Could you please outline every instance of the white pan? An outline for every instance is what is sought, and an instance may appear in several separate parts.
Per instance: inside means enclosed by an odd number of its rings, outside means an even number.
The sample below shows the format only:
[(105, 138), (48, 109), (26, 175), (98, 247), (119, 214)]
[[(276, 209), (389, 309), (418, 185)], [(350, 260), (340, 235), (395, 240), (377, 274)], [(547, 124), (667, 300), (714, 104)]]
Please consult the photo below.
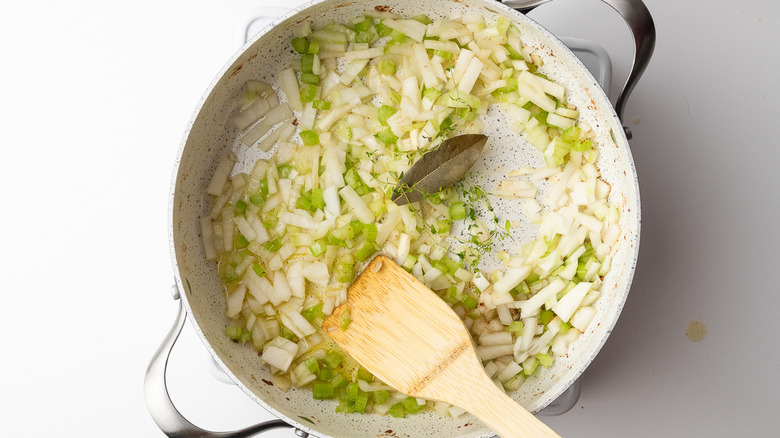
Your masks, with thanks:
[[(248, 79), (275, 83), (275, 73), (289, 66), (294, 55), (290, 49), (292, 25), (307, 18), (320, 26), (330, 20), (341, 22), (350, 20), (378, 3), (344, 0), (317, 0), (288, 13), (254, 37), (230, 60), (204, 95), (184, 135), (171, 188), (170, 209), (170, 239), (178, 299), (182, 306), (176, 323), (147, 370), (145, 386), (147, 405), (155, 421), (169, 437), (247, 437), (271, 428), (289, 426), (300, 436), (365, 438), (379, 436), (416, 437), (488, 437), (494, 434), (472, 417), (445, 418), (432, 411), (399, 419), (387, 416), (334, 413), (336, 401), (313, 401), (310, 390), (291, 390), (285, 393), (269, 383), (273, 380), (251, 347), (232, 342), (223, 334), (227, 322), (223, 292), (214, 262), (206, 262), (198, 225), (200, 216), (210, 211), (210, 199), (205, 190), (220, 159), (234, 146), (238, 133), (229, 121), (236, 111), (235, 102)], [(520, 28), (526, 43), (538, 47), (544, 62), (543, 72), (566, 87), (568, 100), (580, 109), (582, 118), (594, 128), (600, 148), (599, 167), (603, 177), (612, 187), (610, 199), (619, 209), (622, 235), (613, 252), (612, 269), (604, 279), (597, 316), (577, 342), (571, 345), (567, 356), (556, 358), (555, 365), (528, 379), (512, 397), (532, 412), (539, 412), (572, 385), (598, 353), (615, 324), (626, 299), (637, 259), (640, 228), (640, 208), (637, 178), (625, 131), (619, 119), (627, 97), (648, 62), (654, 43), (653, 21), (641, 0), (605, 0), (629, 22), (636, 44), (634, 67), (615, 110), (596, 81), (574, 54), (550, 33), (518, 11), (494, 0), (461, 0), (453, 1), (387, 0), (380, 5), (406, 17), (425, 14), (432, 18), (447, 17), (454, 9), (481, 13), (492, 23), (499, 15), (508, 18)], [(170, 401), (165, 382), (166, 361), (187, 316), (218, 365), (247, 395), (280, 419), (238, 431), (219, 433), (202, 430), (182, 417)], [(506, 154), (494, 147), (474, 169), (488, 175), (500, 165), (505, 169), (540, 165), (538, 152)], [(511, 135), (487, 117), (485, 133), (495, 138)], [(536, 237), (533, 226), (517, 229), (515, 239), (528, 242)], [(515, 1), (513, 6), (526, 10), (545, 1)]]

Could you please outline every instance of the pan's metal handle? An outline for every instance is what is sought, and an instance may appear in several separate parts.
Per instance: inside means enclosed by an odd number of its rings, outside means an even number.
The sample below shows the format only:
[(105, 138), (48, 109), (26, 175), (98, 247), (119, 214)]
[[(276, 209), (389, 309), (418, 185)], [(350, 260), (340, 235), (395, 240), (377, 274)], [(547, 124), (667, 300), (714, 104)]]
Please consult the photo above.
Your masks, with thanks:
[[(158, 426), (168, 437), (177, 438), (247, 438), (272, 429), (294, 427), (281, 420), (273, 420), (247, 427), (236, 431), (220, 432), (209, 431), (196, 426), (186, 419), (176, 408), (171, 400), (167, 389), (166, 374), (168, 359), (172, 349), (180, 334), (186, 319), (186, 313), (180, 300), (177, 288), (174, 286), (173, 291), (174, 299), (179, 301), (178, 315), (172, 328), (154, 355), (147, 369), (144, 382), (144, 393), (147, 407), (153, 419)], [(309, 435), (305, 432), (296, 429), (296, 435), (303, 438)]]
[[(644, 72), (652, 56), (656, 38), (655, 26), (651, 14), (642, 0), (602, 0), (618, 12), (629, 26), (633, 36), (635, 48), (631, 71), (615, 104), (615, 111), (622, 122), (626, 103), (636, 84)], [(504, 0), (502, 3), (519, 11), (525, 13), (529, 12), (536, 7), (551, 0)], [(632, 135), (629, 128), (624, 124), (624, 128), (627, 138), (631, 139)]]

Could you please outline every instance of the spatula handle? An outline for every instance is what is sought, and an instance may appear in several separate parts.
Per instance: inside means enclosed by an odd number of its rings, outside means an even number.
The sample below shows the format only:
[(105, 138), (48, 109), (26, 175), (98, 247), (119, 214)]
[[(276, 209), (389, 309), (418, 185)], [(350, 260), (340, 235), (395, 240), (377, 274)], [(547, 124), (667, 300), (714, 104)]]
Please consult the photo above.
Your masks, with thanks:
[(495, 386), (495, 384), (485, 376), (477, 387), (468, 388), (474, 392), (475, 397), (469, 397), (473, 402), (465, 401), (461, 406), (487, 425), (502, 438), (560, 438), (560, 436)]

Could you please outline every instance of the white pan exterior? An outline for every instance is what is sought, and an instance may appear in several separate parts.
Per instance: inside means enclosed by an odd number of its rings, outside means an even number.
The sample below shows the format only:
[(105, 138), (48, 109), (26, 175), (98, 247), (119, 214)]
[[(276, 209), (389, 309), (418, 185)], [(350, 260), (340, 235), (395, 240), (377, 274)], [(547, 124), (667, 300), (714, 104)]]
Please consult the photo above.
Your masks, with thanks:
[[(329, 20), (340, 22), (350, 20), (377, 3), (324, 0), (314, 2), (292, 11), (249, 41), (229, 62), (206, 93), (184, 135), (171, 192), (171, 248), (177, 282), (183, 302), (197, 333), (219, 365), (256, 402), (300, 429), (318, 437), (361, 438), (388, 435), (387, 430), (399, 437), (488, 437), (494, 434), (467, 414), (458, 418), (444, 418), (432, 412), (397, 419), (387, 416), (334, 413), (337, 401), (315, 401), (308, 390), (290, 390), (285, 394), (270, 384), (271, 378), (252, 348), (231, 342), (223, 333), (227, 322), (223, 293), (214, 263), (205, 261), (198, 223), (200, 216), (210, 211), (210, 199), (205, 189), (219, 160), (233, 147), (239, 134), (229, 121), (237, 110), (235, 104), (247, 80), (261, 80), (274, 84), (276, 72), (286, 68), (295, 56), (290, 45), (292, 24), (309, 18), (319, 27)], [(613, 251), (612, 271), (606, 276), (597, 304), (598, 313), (585, 334), (570, 347), (567, 357), (557, 358), (554, 366), (527, 380), (512, 397), (533, 412), (537, 412), (554, 400), (574, 382), (594, 358), (614, 326), (627, 297), (637, 258), (640, 226), (640, 207), (636, 172), (622, 126), (606, 96), (590, 73), (570, 51), (551, 34), (526, 17), (496, 2), (488, 0), (430, 1), (391, 0), (380, 3), (398, 14), (412, 16), (424, 13), (433, 18), (448, 16), (455, 9), (480, 12), (491, 23), (500, 15), (509, 18), (521, 29), (524, 43), (538, 47), (544, 62), (543, 72), (566, 87), (569, 102), (577, 105), (583, 119), (594, 128), (601, 153), (598, 163), (603, 179), (612, 185), (611, 200), (621, 212), (622, 236)], [(475, 167), (487, 188), (508, 170), (528, 165), (539, 166), (543, 163), (540, 153), (498, 122), (492, 110), (485, 118), (486, 133), (491, 137), (485, 152), (485, 159)], [(522, 223), (521, 204), (498, 202), (499, 217), (520, 221), (521, 225), (513, 233), (516, 242), (526, 242), (536, 237), (534, 226)], [(235, 150), (240, 159), (245, 156), (238, 146)]]

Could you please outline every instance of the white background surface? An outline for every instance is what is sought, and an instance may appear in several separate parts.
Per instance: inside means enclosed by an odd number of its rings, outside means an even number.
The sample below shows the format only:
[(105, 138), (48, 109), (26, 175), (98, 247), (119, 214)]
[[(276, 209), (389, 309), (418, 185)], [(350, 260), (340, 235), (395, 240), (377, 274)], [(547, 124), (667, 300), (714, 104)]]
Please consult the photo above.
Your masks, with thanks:
[[(291, 6), (294, 2), (178, 1), (5, 1), (0, 8), (0, 206), (0, 280), (4, 298), (0, 311), (3, 359), (0, 363), (0, 424), (2, 436), (112, 436), (119, 437), (162, 436), (145, 409), (142, 387), (145, 366), (175, 317), (176, 305), (168, 293), (173, 281), (167, 238), (167, 201), (173, 163), (184, 128), (198, 100), (220, 68), (238, 47), (241, 24), (263, 5)], [(610, 339), (585, 375), (581, 399), (570, 413), (545, 420), (563, 436), (702, 437), (775, 437), (780, 426), (780, 343), (778, 337), (780, 237), (777, 225), (780, 208), (776, 171), (780, 156), (778, 134), (780, 3), (774, 0), (727, 1), (723, 0), (645, 0), (656, 21), (658, 39), (653, 61), (629, 102), (625, 115), (635, 133), (631, 145), (639, 174), (643, 221), (639, 264), (628, 303)], [(238, 427), (270, 417), (235, 387), (222, 384), (209, 375), (206, 355), (188, 324), (172, 356), (169, 370), (171, 394), (183, 413), (204, 428), (219, 429)], [(559, 0), (531, 14), (557, 34), (593, 39), (613, 55), (616, 82), (624, 80), (631, 51), (630, 34), (613, 11), (596, 0)], [(705, 322), (709, 333), (701, 343), (690, 342), (683, 331), (693, 318)], [(288, 430), (268, 436), (292, 437)]]

